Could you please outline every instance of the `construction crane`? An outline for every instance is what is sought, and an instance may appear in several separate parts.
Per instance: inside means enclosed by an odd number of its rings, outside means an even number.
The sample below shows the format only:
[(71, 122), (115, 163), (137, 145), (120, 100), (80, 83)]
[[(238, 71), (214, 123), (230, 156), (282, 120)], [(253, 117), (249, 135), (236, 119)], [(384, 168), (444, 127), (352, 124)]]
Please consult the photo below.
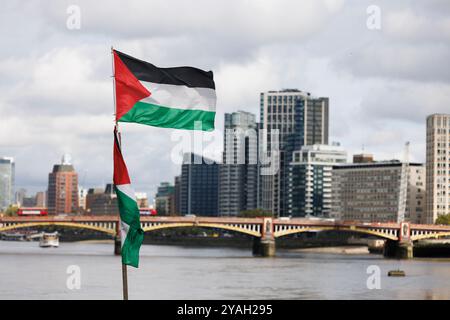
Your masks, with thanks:
[(409, 170), (409, 141), (405, 143), (403, 154), (403, 158), (401, 167), (400, 184), (399, 188), (398, 205), (397, 222), (400, 223), (405, 220), (406, 207), (407, 197), (408, 182)]

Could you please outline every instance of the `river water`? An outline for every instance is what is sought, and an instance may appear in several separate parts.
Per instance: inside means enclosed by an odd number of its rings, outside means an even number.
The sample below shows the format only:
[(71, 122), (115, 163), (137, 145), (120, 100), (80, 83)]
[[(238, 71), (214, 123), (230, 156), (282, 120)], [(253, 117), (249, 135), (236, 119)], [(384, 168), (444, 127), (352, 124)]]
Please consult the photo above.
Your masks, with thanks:
[[(450, 259), (440, 259), (389, 260), (377, 255), (351, 255), (284, 251), (278, 250), (276, 258), (253, 258), (249, 249), (221, 248), (192, 248), (172, 246), (142, 245), (140, 268), (128, 267), (130, 299), (450, 299)], [(121, 299), (122, 291), (120, 258), (112, 254), (113, 243), (61, 243), (59, 248), (40, 248), (36, 242), (12, 242), (0, 241), (0, 299)], [(368, 266), (378, 266), (380, 272), (380, 289), (368, 289), (367, 280), (373, 273), (367, 274)], [(404, 270), (408, 276), (402, 278), (387, 277), (387, 271), (398, 268)], [(80, 289), (74, 288), (74, 278), (79, 274)], [(69, 275), (68, 269), (76, 272)]]

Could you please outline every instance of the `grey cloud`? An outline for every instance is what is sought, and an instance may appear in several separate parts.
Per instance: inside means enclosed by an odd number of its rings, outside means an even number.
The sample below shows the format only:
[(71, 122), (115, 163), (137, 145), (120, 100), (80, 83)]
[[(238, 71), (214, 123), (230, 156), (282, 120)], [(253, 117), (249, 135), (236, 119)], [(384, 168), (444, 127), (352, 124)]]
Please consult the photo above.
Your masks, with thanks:
[(450, 84), (419, 84), (415, 82), (409, 82), (400, 84), (396, 84), (381, 82), (373, 83), (372, 90), (363, 96), (361, 104), (361, 110), (364, 116), (363, 119), (366, 122), (380, 120), (384, 122), (394, 120), (415, 122), (416, 123), (423, 123), (427, 115), (434, 113), (444, 113), (448, 112), (450, 103)]
[[(59, 32), (74, 37), (90, 34), (96, 36), (105, 37), (115, 42), (122, 40), (145, 40), (142, 45), (150, 52), (161, 43), (161, 39), (178, 42), (180, 38), (190, 42), (182, 50), (195, 51), (195, 55), (205, 59), (211, 55), (217, 58), (226, 56), (230, 60), (249, 57), (254, 49), (271, 43), (299, 41), (310, 36), (327, 25), (329, 18), (341, 9), (343, 1), (328, 1), (308, 0), (300, 2), (296, 1), (264, 1), (256, 0), (241, 1), (237, 0), (220, 2), (204, 0), (196, 1), (195, 4), (183, 0), (169, 1), (151, 1), (153, 2), (128, 1), (126, 6), (122, 1), (109, 1), (106, 7), (102, 1), (77, 1), (81, 10), (82, 26), (78, 32), (66, 32), (65, 27), (67, 2), (59, 2), (55, 3), (41, 2), (42, 9), (45, 13), (46, 23)], [(181, 52), (171, 51), (170, 56)]]
[[(388, 1), (382, 1), (376, 4), (381, 8), (381, 30), (370, 30), (366, 28), (354, 28), (353, 37), (343, 37), (344, 41), (349, 43), (347, 49), (337, 53), (333, 59), (333, 66), (339, 71), (347, 72), (362, 79), (371, 77), (375, 78), (392, 79), (423, 82), (450, 82), (450, 73), (443, 66), (447, 64), (450, 59), (450, 23), (449, 16), (441, 12), (445, 6), (445, 1), (408, 1), (392, 3)], [(449, 6), (447, 1), (447, 11)]]
[(384, 45), (379, 43), (375, 44), (371, 43), (350, 55), (343, 56), (335, 61), (335, 66), (345, 69), (349, 72), (356, 76), (364, 78), (370, 77), (383, 78), (392, 78), (402, 80), (415, 80), (421, 82), (450, 82), (450, 74), (447, 69), (442, 67), (450, 60), (450, 46), (440, 44), (425, 46), (419, 44), (415, 45), (410, 45), (392, 44)]

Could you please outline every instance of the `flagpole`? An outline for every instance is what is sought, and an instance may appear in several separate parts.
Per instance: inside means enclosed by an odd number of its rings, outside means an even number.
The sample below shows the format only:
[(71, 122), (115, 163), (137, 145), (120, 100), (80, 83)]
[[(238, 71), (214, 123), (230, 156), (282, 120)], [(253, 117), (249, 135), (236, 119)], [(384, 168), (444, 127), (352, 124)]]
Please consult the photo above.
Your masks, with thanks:
[[(111, 47), (112, 67), (113, 89), (114, 108), (115, 126), (117, 130), (118, 131), (119, 129), (118, 123), (116, 117), (117, 112), (116, 99), (115, 73), (114, 62), (114, 50), (112, 45)], [(128, 300), (128, 284), (127, 269), (127, 265), (123, 263), (122, 264), (122, 276), (123, 296), (123, 300)], [(116, 234), (116, 237), (120, 235), (120, 213), (119, 216), (118, 223), (119, 223)], [(120, 136), (120, 133), (118, 132), (118, 136)]]
[(127, 270), (127, 265), (126, 265), (122, 263), (122, 273), (123, 291), (123, 300), (128, 300), (128, 287)]

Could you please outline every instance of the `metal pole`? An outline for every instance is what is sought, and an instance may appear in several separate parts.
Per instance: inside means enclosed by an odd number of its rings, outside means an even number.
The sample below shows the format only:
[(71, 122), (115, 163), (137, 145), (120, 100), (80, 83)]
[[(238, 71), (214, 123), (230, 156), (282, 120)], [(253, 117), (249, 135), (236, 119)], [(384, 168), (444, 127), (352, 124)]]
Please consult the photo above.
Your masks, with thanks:
[(127, 265), (123, 264), (122, 265), (122, 272), (123, 290), (123, 300), (128, 300), (128, 289), (127, 272)]
[[(113, 82), (113, 87), (114, 109), (114, 116), (115, 120), (114, 121), (116, 127), (118, 131), (118, 123), (116, 119), (116, 114), (117, 110), (116, 103), (116, 95), (115, 78), (114, 57), (114, 50), (112, 45), (111, 48), (112, 66), (112, 70), (113, 76), (112, 74)], [(126, 265), (122, 263), (122, 273), (123, 295), (123, 300), (128, 300), (128, 288), (127, 269), (127, 265)], [(120, 213), (119, 215), (117, 232), (117, 235), (120, 235)], [(120, 137), (119, 131), (118, 133), (118, 137)]]
[(113, 91), (114, 109), (114, 120), (116, 127), (118, 124), (118, 122), (116, 120), (116, 94), (115, 79), (115, 75), (114, 58), (114, 50), (112, 45), (111, 48), (112, 66), (112, 71), (113, 87)]

